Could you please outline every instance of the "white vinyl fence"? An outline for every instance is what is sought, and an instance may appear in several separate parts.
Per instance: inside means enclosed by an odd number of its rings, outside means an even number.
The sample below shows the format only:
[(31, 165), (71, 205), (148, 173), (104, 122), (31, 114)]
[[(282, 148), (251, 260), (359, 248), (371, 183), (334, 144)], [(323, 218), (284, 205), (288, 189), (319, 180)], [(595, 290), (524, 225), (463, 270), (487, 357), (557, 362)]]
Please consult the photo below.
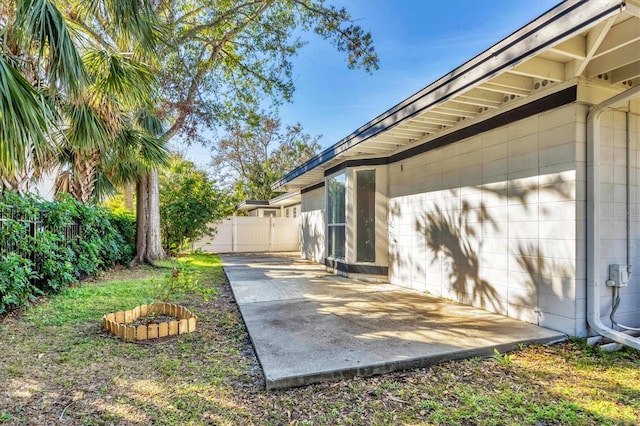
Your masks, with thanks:
[(206, 252), (269, 252), (300, 251), (300, 218), (266, 217), (249, 217), (241, 216), (225, 219), (216, 226), (217, 231), (213, 238), (205, 237), (193, 244), (193, 249), (199, 249)]

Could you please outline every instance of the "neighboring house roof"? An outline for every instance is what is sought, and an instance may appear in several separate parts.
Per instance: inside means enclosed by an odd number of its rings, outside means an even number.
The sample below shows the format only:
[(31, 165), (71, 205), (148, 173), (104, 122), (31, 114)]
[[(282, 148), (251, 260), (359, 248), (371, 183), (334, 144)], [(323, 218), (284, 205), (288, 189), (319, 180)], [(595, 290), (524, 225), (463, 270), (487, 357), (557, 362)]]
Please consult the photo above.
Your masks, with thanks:
[(270, 200), (247, 200), (238, 204), (235, 209), (238, 211), (248, 212), (260, 208), (279, 208), (283, 206), (288, 206), (301, 203), (301, 196), (299, 191), (282, 194)]
[[(608, 91), (604, 96), (608, 97), (640, 82), (640, 0), (611, 0), (583, 1), (571, 0), (560, 4), (490, 48), (362, 126), (354, 132), (290, 172), (271, 187), (278, 191), (289, 191), (301, 189), (322, 181), (325, 171), (352, 158), (386, 159), (392, 161), (403, 158), (401, 153), (438, 139), (442, 136), (463, 129), (561, 90), (574, 88), (579, 78), (601, 80)], [(568, 96), (575, 96), (575, 91)]]
[(269, 201), (267, 200), (246, 200), (236, 205), (235, 210), (239, 211), (248, 212), (260, 207), (268, 207), (269, 205)]

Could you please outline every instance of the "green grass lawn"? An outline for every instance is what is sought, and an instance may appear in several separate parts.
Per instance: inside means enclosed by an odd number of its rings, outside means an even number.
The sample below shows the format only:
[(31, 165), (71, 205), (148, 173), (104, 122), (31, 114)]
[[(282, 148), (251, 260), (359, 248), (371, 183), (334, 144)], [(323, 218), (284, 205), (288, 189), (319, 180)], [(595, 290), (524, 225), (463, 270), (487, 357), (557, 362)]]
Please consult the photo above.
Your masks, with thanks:
[(143, 343), (123, 342), (103, 332), (100, 321), (103, 314), (153, 301), (167, 270), (146, 267), (115, 270), (71, 288), (34, 307), (0, 319), (0, 424), (23, 425), (64, 424), (217, 425), (367, 425), (371, 424), (530, 425), (627, 425), (640, 424), (640, 352), (631, 350), (603, 354), (577, 340), (549, 347), (537, 346), (522, 349), (507, 356), (446, 363), (429, 368), (266, 393), (262, 376), (217, 256), (195, 255), (179, 259), (198, 270), (200, 286), (193, 291), (176, 293), (172, 300), (186, 306), (198, 316), (198, 332)]

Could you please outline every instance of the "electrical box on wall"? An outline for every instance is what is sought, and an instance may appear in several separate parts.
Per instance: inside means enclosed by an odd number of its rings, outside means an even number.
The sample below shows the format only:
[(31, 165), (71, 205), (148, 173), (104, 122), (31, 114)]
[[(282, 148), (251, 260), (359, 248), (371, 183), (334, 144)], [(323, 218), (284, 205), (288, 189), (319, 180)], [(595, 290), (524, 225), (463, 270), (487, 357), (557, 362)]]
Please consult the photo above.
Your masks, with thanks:
[(628, 269), (628, 265), (616, 264), (610, 264), (609, 267), (609, 278), (606, 282), (606, 286), (617, 287), (627, 287), (629, 279)]

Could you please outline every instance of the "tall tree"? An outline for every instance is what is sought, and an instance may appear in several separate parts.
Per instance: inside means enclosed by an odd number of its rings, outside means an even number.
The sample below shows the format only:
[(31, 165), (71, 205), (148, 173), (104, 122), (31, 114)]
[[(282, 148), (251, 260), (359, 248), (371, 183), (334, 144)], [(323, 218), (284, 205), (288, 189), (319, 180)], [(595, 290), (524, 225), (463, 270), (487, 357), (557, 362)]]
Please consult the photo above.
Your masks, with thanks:
[(229, 186), (234, 188), (237, 198), (267, 200), (273, 198), (276, 194), (270, 186), (298, 164), (307, 160), (317, 153), (320, 147), (318, 142), (319, 136), (313, 137), (305, 133), (299, 124), (283, 127), (280, 120), (270, 115), (262, 115), (243, 123), (236, 121), (230, 124), (226, 134), (217, 143), (212, 149), (214, 170), (217, 176)]
[(156, 70), (157, 60), (155, 47), (160, 39), (159, 20), (149, 0), (106, 0), (91, 2), (72, 0), (59, 0), (72, 26), (82, 36), (78, 43), (81, 48), (83, 61), (88, 71), (91, 83), (81, 101), (66, 106), (62, 109), (69, 124), (65, 128), (64, 149), (62, 158), (63, 170), (60, 179), (75, 197), (84, 202), (95, 199), (106, 191), (112, 190), (115, 183), (122, 184), (136, 179), (143, 165), (154, 166), (167, 160), (161, 144), (155, 137), (163, 130), (158, 130), (158, 125), (148, 126), (148, 112), (154, 108), (158, 85)]
[[(38, 0), (34, 1), (14, 0), (0, 4), (0, 72), (2, 79), (0, 102), (1, 131), (0, 158), (0, 181), (2, 188), (24, 192), (32, 177), (42, 169), (51, 166), (55, 159), (61, 168), (57, 186), (83, 202), (94, 200), (98, 194), (112, 186), (107, 170), (123, 157), (113, 155), (119, 144), (141, 155), (141, 164), (150, 164), (167, 156), (161, 146), (139, 118), (138, 110), (153, 107), (152, 94), (157, 94), (157, 77), (144, 60), (154, 58), (150, 55), (157, 40), (157, 18), (149, 0), (106, 0), (90, 2)], [(132, 149), (133, 142), (147, 144)]]
[[(279, 102), (290, 98), (292, 92), (291, 59), (303, 43), (291, 34), (313, 31), (347, 54), (347, 66), (371, 71), (378, 66), (370, 35), (354, 24), (346, 10), (327, 5), (323, 0), (254, 0), (243, 2), (224, 0), (118, 0), (84, 1), (12, 0), (19, 24), (11, 26), (12, 31), (33, 35), (24, 46), (36, 56), (35, 83), (24, 78), (25, 70), (15, 71), (21, 56), (11, 54), (11, 44), (3, 40), (0, 69), (6, 82), (18, 81), (0, 88), (9, 101), (1, 105), (3, 116), (2, 140), (11, 148), (0, 153), (4, 176), (25, 164), (25, 158), (42, 158), (43, 147), (52, 146), (48, 108), (43, 106), (49, 98), (73, 96), (76, 100), (71, 107), (80, 107), (89, 126), (99, 118), (110, 137), (109, 118), (117, 117), (119, 109), (102, 108), (104, 104), (85, 97), (84, 87), (91, 81), (68, 32), (67, 22), (71, 22), (81, 36), (77, 41), (100, 47), (109, 57), (136, 60), (155, 45), (162, 62), (156, 71), (161, 83), (160, 100), (154, 104), (156, 114), (170, 123), (167, 130), (159, 136), (164, 143), (179, 135), (193, 141), (201, 139), (202, 129), (244, 117), (266, 98)], [(149, 261), (165, 256), (161, 246), (157, 170), (151, 169), (140, 174), (137, 187), (138, 259)], [(96, 152), (87, 146), (83, 153), (86, 161), (77, 163), (88, 167), (77, 170), (79, 176), (91, 175)], [(96, 176), (80, 181), (79, 188), (102, 180)], [(166, 42), (158, 46), (160, 28), (168, 35)], [(16, 117), (18, 128), (12, 128), (7, 117)], [(27, 107), (24, 113), (17, 99)], [(0, 17), (0, 25), (10, 21)], [(59, 11), (64, 9), (67, 21)], [(40, 92), (32, 87), (47, 89)]]
[[(158, 115), (171, 123), (161, 139), (167, 142), (178, 136), (189, 141), (202, 141), (203, 130), (241, 118), (258, 109), (261, 101), (268, 98), (277, 103), (290, 98), (294, 88), (292, 77), (292, 58), (304, 43), (292, 34), (311, 31), (333, 44), (338, 50), (347, 53), (347, 67), (363, 69), (368, 72), (377, 69), (378, 61), (370, 34), (354, 23), (346, 9), (324, 4), (325, 0), (258, 0), (240, 1), (218, 0), (161, 0), (154, 4), (158, 15), (162, 17), (168, 39), (160, 53), (163, 65), (159, 68), (162, 100), (158, 107)], [(152, 170), (138, 181), (138, 207), (146, 199), (145, 210), (138, 209), (138, 226), (147, 229), (150, 237), (145, 247), (138, 247), (138, 257), (150, 260), (162, 255), (159, 234), (159, 205), (156, 198), (158, 181), (157, 171)]]

